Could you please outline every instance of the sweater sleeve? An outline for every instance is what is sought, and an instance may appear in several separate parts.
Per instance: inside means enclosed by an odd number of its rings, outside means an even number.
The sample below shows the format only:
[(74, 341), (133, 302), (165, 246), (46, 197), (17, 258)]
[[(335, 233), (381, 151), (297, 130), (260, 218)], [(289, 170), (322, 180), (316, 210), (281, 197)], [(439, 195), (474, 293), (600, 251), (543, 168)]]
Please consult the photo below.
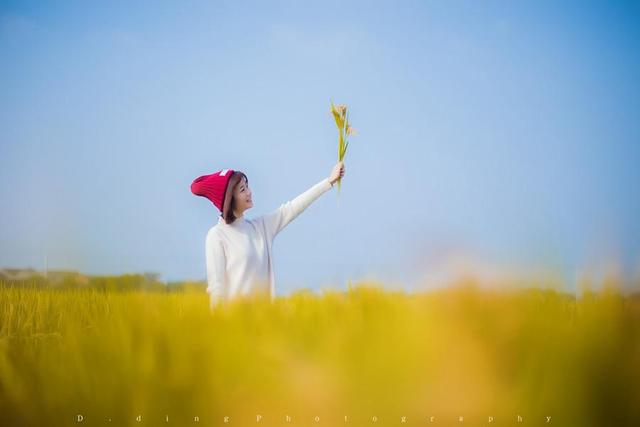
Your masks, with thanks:
[(315, 200), (324, 193), (333, 187), (327, 177), (292, 200), (283, 204), (274, 211), (262, 217), (266, 233), (271, 240), (285, 227), (311, 204)]
[(225, 295), (225, 273), (226, 259), (222, 242), (214, 232), (207, 235), (206, 244), (206, 259), (207, 281), (207, 292), (210, 296), (210, 301), (212, 309), (216, 305), (218, 301), (223, 300)]

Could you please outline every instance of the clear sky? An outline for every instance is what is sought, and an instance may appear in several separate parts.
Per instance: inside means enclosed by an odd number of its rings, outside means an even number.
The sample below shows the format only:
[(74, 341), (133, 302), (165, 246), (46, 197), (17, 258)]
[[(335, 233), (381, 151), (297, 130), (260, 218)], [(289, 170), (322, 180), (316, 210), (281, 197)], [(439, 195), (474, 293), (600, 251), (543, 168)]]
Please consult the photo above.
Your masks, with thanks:
[(340, 202), (334, 190), (320, 198), (277, 237), (274, 247), (277, 288), (280, 295), (301, 287), (344, 286), (346, 279), (373, 278), (407, 289), (440, 278), (448, 268), (463, 264), (486, 274), (543, 265), (562, 272), (567, 282), (614, 259), (627, 277), (638, 273), (640, 254), (640, 8), (639, 2), (307, 1), (230, 1), (118, 1), (1, 2), (0, 18), (0, 267), (43, 268), (46, 254), (49, 269), (74, 269), (90, 274), (158, 272), (164, 280), (205, 279), (204, 237), (217, 220), (218, 212), (210, 202), (189, 192), (193, 178), (225, 168), (242, 170), (249, 176), (255, 207), (246, 213), (247, 218), (271, 211), (327, 176), (337, 158), (337, 132), (329, 112), (329, 100), (348, 104), (352, 123), (359, 133), (350, 143)]

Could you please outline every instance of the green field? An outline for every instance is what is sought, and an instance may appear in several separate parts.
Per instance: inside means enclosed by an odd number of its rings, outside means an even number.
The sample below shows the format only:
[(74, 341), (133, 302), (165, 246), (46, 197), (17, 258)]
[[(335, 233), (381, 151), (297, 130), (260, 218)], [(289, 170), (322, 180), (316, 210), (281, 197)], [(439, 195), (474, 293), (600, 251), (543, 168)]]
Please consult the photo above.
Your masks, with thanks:
[(505, 291), (482, 290), (468, 283), (422, 294), (393, 293), (362, 282), (347, 292), (300, 292), (273, 302), (243, 300), (211, 310), (203, 290), (172, 292), (128, 290), (59, 289), (5, 284), (0, 289), (0, 426), (113, 425), (369, 425), (544, 425), (545, 416), (552, 416), (552, 426), (607, 426), (640, 425), (640, 301), (611, 289), (599, 293), (587, 292), (579, 299), (554, 290), (532, 289)]

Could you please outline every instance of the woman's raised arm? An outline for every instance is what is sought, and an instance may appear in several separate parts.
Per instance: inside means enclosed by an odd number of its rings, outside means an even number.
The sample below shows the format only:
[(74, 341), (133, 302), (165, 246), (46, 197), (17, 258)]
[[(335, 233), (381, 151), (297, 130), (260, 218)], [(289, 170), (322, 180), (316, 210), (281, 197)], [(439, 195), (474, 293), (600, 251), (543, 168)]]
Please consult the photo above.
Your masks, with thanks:
[(262, 218), (267, 235), (271, 240), (285, 227), (321, 195), (330, 189), (337, 180), (344, 175), (344, 166), (342, 162), (338, 162), (334, 167), (330, 175), (313, 186), (292, 200), (283, 204), (274, 211), (263, 216)]

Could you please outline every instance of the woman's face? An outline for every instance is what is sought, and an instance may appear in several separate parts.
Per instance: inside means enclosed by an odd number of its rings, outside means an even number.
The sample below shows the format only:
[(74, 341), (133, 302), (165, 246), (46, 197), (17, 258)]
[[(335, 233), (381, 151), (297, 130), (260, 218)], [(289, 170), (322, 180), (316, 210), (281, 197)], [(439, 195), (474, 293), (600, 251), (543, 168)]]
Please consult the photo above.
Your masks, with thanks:
[(235, 210), (238, 214), (242, 214), (246, 210), (253, 207), (252, 194), (246, 179), (242, 176), (241, 180), (236, 187), (234, 192), (235, 204)]

